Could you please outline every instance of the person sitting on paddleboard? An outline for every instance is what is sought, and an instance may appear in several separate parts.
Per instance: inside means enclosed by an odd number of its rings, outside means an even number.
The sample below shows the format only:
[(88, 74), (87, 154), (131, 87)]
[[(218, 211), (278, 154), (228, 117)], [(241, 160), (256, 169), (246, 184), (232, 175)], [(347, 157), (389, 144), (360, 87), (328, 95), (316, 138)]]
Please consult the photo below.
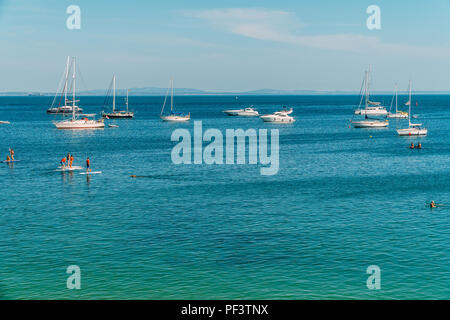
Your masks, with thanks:
[(66, 163), (66, 158), (62, 158), (60, 162), (61, 166), (64, 168)]
[(8, 162), (10, 162), (10, 156), (8, 154), (6, 160)]
[(86, 164), (87, 172), (90, 172), (91, 171), (90, 166), (90, 158), (88, 157), (86, 161)]
[(410, 149), (414, 149), (415, 147), (413, 142), (411, 142)]
[(421, 149), (421, 143), (419, 142), (416, 147), (417, 149)]
[(430, 206), (430, 208), (436, 208), (436, 205), (434, 201), (431, 201)]

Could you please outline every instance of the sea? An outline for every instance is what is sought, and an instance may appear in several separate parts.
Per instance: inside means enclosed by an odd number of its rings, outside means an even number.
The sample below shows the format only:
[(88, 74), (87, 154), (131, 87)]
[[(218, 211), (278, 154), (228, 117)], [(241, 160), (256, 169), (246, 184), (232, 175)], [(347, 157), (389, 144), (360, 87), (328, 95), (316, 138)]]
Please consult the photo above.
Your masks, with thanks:
[[(135, 111), (135, 119), (106, 121), (120, 127), (78, 131), (57, 130), (52, 123), (62, 116), (45, 114), (53, 99), (45, 96), (0, 97), (0, 119), (11, 124), (0, 124), (0, 159), (5, 160), (11, 146), (19, 162), (12, 164), (0, 163), (0, 299), (450, 299), (450, 95), (418, 95), (413, 97), (413, 113), (428, 130), (427, 137), (399, 137), (394, 129), (408, 126), (408, 120), (391, 120), (388, 129), (354, 129), (349, 124), (361, 98), (355, 95), (306, 95), (299, 96), (175, 96), (175, 111), (190, 112), (192, 121), (185, 123), (164, 123), (159, 118), (164, 97), (148, 96), (129, 96), (130, 109)], [(172, 132), (180, 128), (193, 132), (194, 121), (201, 121), (204, 129), (213, 127), (224, 133), (228, 129), (266, 129), (279, 131), (279, 171), (273, 175), (261, 175), (261, 164), (174, 164), (170, 155), (177, 142), (171, 141)], [(269, 124), (256, 117), (228, 117), (221, 111), (251, 106), (263, 114), (278, 111), (284, 106), (294, 109), (295, 122), (290, 124)], [(89, 176), (57, 171), (60, 160), (69, 152), (75, 156), (74, 165), (84, 166), (86, 158), (90, 157), (92, 170), (103, 173)], [(105, 97), (81, 96), (79, 105), (88, 113), (101, 113)], [(68, 266), (79, 266), (79, 289), (67, 288), (73, 279)], [(373, 97), (389, 107), (392, 96)], [(406, 96), (399, 96), (400, 109), (405, 109)], [(410, 142), (422, 144), (422, 149), (409, 149)], [(428, 207), (431, 199), (440, 205), (434, 209)], [(120, 96), (116, 105), (124, 107)]]

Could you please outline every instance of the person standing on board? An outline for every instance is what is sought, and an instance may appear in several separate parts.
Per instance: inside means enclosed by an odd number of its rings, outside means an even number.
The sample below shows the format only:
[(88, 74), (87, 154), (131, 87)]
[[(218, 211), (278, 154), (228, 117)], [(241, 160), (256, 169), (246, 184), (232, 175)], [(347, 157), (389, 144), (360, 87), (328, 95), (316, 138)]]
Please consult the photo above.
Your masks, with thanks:
[(14, 150), (11, 148), (9, 148), (10, 153), (10, 157), (11, 161), (14, 161)]
[(72, 166), (74, 159), (73, 155), (70, 155), (70, 168), (72, 168)]
[(86, 162), (86, 172), (90, 172), (91, 171), (90, 166), (90, 159), (91, 158), (87, 157)]

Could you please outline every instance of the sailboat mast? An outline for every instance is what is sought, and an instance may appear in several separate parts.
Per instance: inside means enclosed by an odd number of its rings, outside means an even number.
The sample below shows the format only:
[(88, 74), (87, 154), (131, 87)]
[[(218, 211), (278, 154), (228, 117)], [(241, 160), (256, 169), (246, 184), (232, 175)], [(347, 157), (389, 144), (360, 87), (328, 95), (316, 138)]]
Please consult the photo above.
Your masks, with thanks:
[(77, 58), (73, 57), (73, 91), (72, 108), (72, 119), (75, 120), (75, 100), (76, 82), (76, 59)]
[(396, 101), (395, 99), (396, 107), (396, 115), (398, 112), (398, 104), (397, 106), (398, 98), (398, 86), (399, 85), (395, 84), (396, 94), (395, 92), (395, 97)]
[(70, 58), (71, 57), (67, 56), (66, 67), (65, 85), (64, 89), (64, 93), (65, 97), (64, 104), (66, 107), (67, 103), (67, 92), (68, 86), (69, 68)]
[(115, 111), (115, 98), (116, 82), (116, 77), (114, 73), (113, 78), (113, 114)]
[(126, 98), (126, 110), (128, 113), (128, 101), (129, 89), (127, 89)]
[(411, 124), (411, 120), (410, 122), (411, 116), (411, 102), (412, 104), (411, 99), (411, 79), (409, 82), (409, 111), (408, 115), (409, 125), (410, 128)]
[(171, 113), (173, 110), (173, 79), (171, 79)]
[(369, 97), (369, 83), (368, 85), (369, 77), (369, 73), (370, 72), (366, 71), (365, 88), (365, 105), (367, 109)]

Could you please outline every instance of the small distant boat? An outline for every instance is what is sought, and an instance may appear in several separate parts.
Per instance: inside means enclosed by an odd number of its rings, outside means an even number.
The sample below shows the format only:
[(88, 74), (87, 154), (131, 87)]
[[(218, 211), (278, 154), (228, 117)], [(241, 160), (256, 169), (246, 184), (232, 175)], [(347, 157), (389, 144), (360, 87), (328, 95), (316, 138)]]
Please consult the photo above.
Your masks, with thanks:
[(113, 124), (109, 124), (108, 127), (111, 128), (117, 128), (120, 126)]
[[(423, 128), (421, 124), (417, 124), (411, 123), (411, 117), (409, 116), (408, 119), (409, 124), (408, 128), (398, 129), (397, 132), (400, 136), (412, 136), (427, 135), (427, 131), (428, 132), (426, 128)], [(412, 104), (411, 96), (411, 92), (412, 88), (411, 81), (409, 81), (409, 99), (406, 104), (407, 105), (409, 106), (409, 114), (410, 116), (411, 114), (411, 102)]]
[(134, 117), (134, 113), (129, 111), (128, 108), (128, 94), (129, 90), (127, 90), (126, 101), (125, 99), (126, 106), (126, 110), (115, 110), (115, 101), (116, 81), (116, 77), (117, 76), (113, 75), (113, 97), (112, 108), (112, 112), (108, 113), (102, 112), (102, 117), (110, 119), (117, 119), (132, 118)]
[(0, 121), (0, 124), (10, 124), (10, 122), (8, 121)]
[(259, 114), (257, 110), (251, 107), (254, 107), (252, 106), (249, 107), (244, 109), (230, 110), (224, 110), (223, 112), (229, 116), (258, 116)]
[[(82, 113), (83, 109), (75, 105), (76, 101), (72, 101), (68, 100), (67, 93), (68, 93), (70, 61), (70, 57), (68, 55), (67, 59), (65, 71), (65, 79), (64, 86), (62, 89), (60, 102), (64, 95), (64, 106), (55, 106), (58, 95), (59, 87), (55, 95), (51, 107), (46, 110), (47, 114), (71, 114), (74, 110), (76, 114), (77, 113)], [(72, 103), (72, 105), (69, 104)]]
[(276, 112), (272, 114), (269, 114), (260, 116), (260, 117), (264, 122), (279, 123), (291, 123), (295, 121), (295, 119), (287, 114), (287, 113), (282, 111), (280, 112)]
[(171, 113), (168, 115), (163, 115), (164, 110), (168, 94), (168, 92), (167, 92), (161, 112), (160, 117), (163, 121), (170, 122), (182, 122), (189, 121), (190, 119), (190, 113), (186, 115), (187, 114), (179, 113), (175, 113), (173, 110), (173, 80), (172, 78), (170, 82), (171, 96)]
[(71, 130), (80, 129), (97, 129), (104, 128), (104, 123), (103, 119), (97, 120), (95, 118), (95, 114), (90, 114), (76, 115), (75, 110), (75, 101), (76, 103), (75, 94), (76, 71), (75, 64), (75, 58), (73, 58), (73, 63), (72, 86), (73, 90), (72, 94), (73, 96), (72, 101), (73, 105), (72, 112), (72, 117), (71, 119), (53, 122), (57, 129), (67, 129)]
[[(400, 111), (398, 111), (398, 88), (396, 84), (395, 89), (395, 113), (394, 113), (388, 112), (390, 113), (386, 116), (389, 118), (400, 119), (407, 119), (408, 117), (408, 112)], [(392, 108), (392, 104), (391, 102), (391, 106)]]

